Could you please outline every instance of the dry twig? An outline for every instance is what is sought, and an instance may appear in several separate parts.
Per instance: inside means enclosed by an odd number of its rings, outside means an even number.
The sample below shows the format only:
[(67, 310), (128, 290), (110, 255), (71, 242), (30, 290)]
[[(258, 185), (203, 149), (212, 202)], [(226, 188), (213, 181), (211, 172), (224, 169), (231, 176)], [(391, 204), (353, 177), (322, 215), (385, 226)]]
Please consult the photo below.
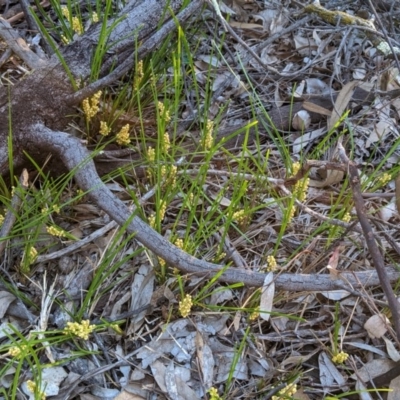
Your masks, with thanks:
[(356, 165), (350, 161), (342, 144), (339, 141), (338, 146), (338, 152), (342, 161), (348, 165), (348, 171), (350, 179), (350, 184), (352, 188), (354, 202), (358, 218), (360, 222), (368, 248), (379, 278), (383, 290), (387, 298), (388, 304), (390, 308), (395, 329), (398, 341), (400, 342), (400, 304), (397, 299), (390, 284), (390, 280), (387, 274), (383, 259), (376, 242), (372, 228), (365, 211), (365, 204), (361, 192), (360, 179)]

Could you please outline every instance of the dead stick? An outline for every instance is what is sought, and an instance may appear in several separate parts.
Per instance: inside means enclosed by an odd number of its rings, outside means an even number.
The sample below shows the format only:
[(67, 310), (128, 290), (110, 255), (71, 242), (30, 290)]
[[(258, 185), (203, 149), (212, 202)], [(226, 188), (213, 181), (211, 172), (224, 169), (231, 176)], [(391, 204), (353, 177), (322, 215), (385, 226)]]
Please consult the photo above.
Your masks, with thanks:
[(365, 204), (362, 196), (359, 175), (356, 165), (348, 158), (345, 150), (342, 144), (339, 141), (338, 146), (338, 150), (341, 160), (348, 165), (348, 171), (350, 178), (350, 184), (352, 189), (356, 212), (366, 240), (367, 246), (377, 272), (382, 288), (387, 298), (388, 304), (392, 314), (392, 318), (398, 341), (400, 342), (400, 305), (394, 293), (387, 275), (383, 259), (375, 240), (374, 233), (371, 225), (365, 212)]
[[(0, 255), (2, 254), (6, 247), (8, 241), (7, 239), (14, 225), (20, 208), (23, 200), (19, 191), (16, 191), (12, 198), (11, 203), (6, 215), (0, 231)], [(21, 174), (19, 182), (21, 186), (25, 191), (28, 187), (28, 173), (26, 169), (24, 169)]]

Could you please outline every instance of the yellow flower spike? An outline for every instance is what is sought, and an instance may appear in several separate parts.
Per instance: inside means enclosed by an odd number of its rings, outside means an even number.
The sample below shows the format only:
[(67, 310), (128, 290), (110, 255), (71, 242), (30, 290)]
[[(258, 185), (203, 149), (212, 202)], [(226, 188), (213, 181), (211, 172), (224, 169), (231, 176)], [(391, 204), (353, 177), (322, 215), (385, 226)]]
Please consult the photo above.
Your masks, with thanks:
[(268, 267), (267, 270), (270, 271), (276, 271), (277, 267), (277, 263), (275, 257), (273, 255), (269, 255), (267, 258)]
[(94, 23), (100, 22), (99, 21), (99, 14), (98, 16), (97, 12), (93, 12), (91, 18), (93, 22)]
[(28, 380), (26, 383), (27, 389), (32, 393), (34, 393), (36, 388), (36, 383), (31, 380)]
[(165, 105), (161, 102), (159, 100), (158, 105), (159, 115), (164, 118), (165, 123), (169, 123), (170, 119), (170, 114), (168, 110), (166, 110)]
[(184, 247), (184, 243), (182, 239), (180, 238), (179, 238), (175, 240), (175, 246), (181, 249), (185, 248)]
[(4, 221), (4, 216), (0, 214), (0, 225), (2, 225)]
[(28, 254), (29, 264), (33, 264), (36, 260), (38, 253), (38, 252), (35, 247), (31, 247)]
[(160, 257), (158, 257), (158, 262), (160, 267), (162, 268), (166, 266), (166, 261)]
[(159, 214), (160, 220), (163, 220), (166, 212), (167, 206), (165, 201), (164, 200), (161, 204), (159, 211)]
[(204, 133), (204, 150), (208, 150), (212, 147), (213, 143), (213, 134), (214, 122), (210, 120), (207, 120)]
[(332, 357), (332, 362), (336, 363), (337, 364), (343, 364), (348, 358), (349, 356), (350, 355), (342, 351), (338, 353)]
[(351, 218), (351, 216), (349, 212), (346, 212), (342, 218), (343, 221), (346, 222), (350, 222)]
[(384, 173), (380, 176), (378, 180), (381, 185), (386, 185), (392, 178), (390, 174), (386, 172)]
[(165, 132), (163, 136), (163, 149), (166, 154), (169, 151), (170, 147), (170, 140), (168, 132)]
[(309, 183), (310, 179), (308, 178), (303, 178), (297, 182), (294, 188), (294, 192), (299, 201), (303, 201), (306, 199), (308, 190)]
[(108, 136), (111, 131), (111, 129), (105, 121), (100, 121), (100, 126), (99, 133), (103, 136)]
[(139, 60), (137, 64), (135, 74), (133, 88), (138, 88), (143, 79), (144, 75), (143, 68), (143, 60)]
[(297, 385), (293, 383), (290, 383), (284, 388), (278, 392), (277, 396), (272, 396), (272, 400), (284, 400), (291, 397), (292, 396), (297, 392)]
[[(26, 386), (29, 392), (30, 392), (34, 394), (36, 390), (37, 386), (36, 383), (31, 380), (27, 380), (29, 381), (26, 381)], [(39, 397), (37, 397), (41, 400), (45, 400), (46, 398), (46, 397), (45, 393), (40, 391), (39, 393)]]
[(65, 35), (61, 35), (61, 40), (64, 45), (68, 45), (70, 42), (70, 41)]
[(295, 175), (299, 172), (301, 165), (298, 161), (297, 161), (292, 164), (292, 174)]
[(210, 400), (221, 400), (223, 399), (219, 396), (218, 391), (216, 388), (213, 387), (208, 390), (208, 394), (210, 395)]
[(188, 294), (187, 293), (183, 300), (179, 302), (179, 311), (182, 317), (185, 318), (189, 315), (193, 304), (192, 300), (192, 296)]
[(54, 226), (50, 226), (46, 228), (47, 232), (51, 235), (57, 237), (65, 237), (66, 235), (65, 231), (62, 229), (58, 227)]
[(116, 140), (117, 144), (122, 145), (129, 145), (131, 140), (130, 141), (129, 130), (130, 126), (131, 125), (128, 124), (124, 125), (116, 136)]
[(23, 352), (25, 352), (28, 348), (28, 346), (23, 344), (19, 346), (14, 346), (9, 349), (8, 353), (10, 356), (19, 359)]
[(148, 221), (149, 225), (153, 228), (155, 227), (156, 222), (156, 218), (154, 214), (153, 214), (149, 216)]
[(147, 151), (148, 161), (150, 162), (154, 162), (155, 160), (155, 149), (151, 147), (148, 147)]
[(239, 210), (232, 215), (232, 219), (238, 222), (239, 223), (244, 223), (246, 219), (245, 212), (244, 210)]
[(82, 35), (84, 31), (82, 24), (79, 18), (77, 17), (73, 17), (72, 20), (72, 28), (78, 35)]
[(259, 311), (254, 311), (250, 314), (249, 319), (250, 321), (254, 321), (258, 319), (260, 315)]
[(69, 10), (67, 6), (62, 6), (61, 8), (62, 14), (65, 18), (69, 20), (70, 19), (70, 15)]
[(72, 334), (86, 340), (88, 339), (90, 334), (93, 332), (96, 327), (95, 325), (90, 325), (90, 321), (88, 320), (82, 320), (81, 323), (73, 322), (68, 322), (66, 327), (64, 329), (64, 334)]

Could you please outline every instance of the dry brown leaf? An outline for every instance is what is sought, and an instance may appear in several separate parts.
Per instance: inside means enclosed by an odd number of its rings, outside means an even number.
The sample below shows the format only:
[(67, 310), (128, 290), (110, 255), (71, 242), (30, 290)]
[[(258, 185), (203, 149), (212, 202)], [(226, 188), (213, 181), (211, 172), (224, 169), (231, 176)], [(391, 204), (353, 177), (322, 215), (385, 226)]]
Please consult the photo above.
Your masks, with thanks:
[(231, 21), (230, 20), (229, 25), (235, 28), (242, 29), (254, 29), (261, 30), (263, 31), (264, 29), (262, 25), (253, 23), (249, 23), (241, 22)]
[(395, 362), (400, 361), (400, 354), (391, 340), (390, 340), (384, 336), (383, 337), (384, 342), (385, 340), (387, 352), (390, 358)]
[(369, 336), (373, 339), (376, 338), (380, 338), (387, 332), (388, 328), (388, 324), (390, 324), (390, 322), (387, 318), (387, 317), (382, 314), (377, 314), (372, 316), (368, 319), (364, 325), (364, 327), (367, 331)]
[(300, 110), (300, 111), (296, 113), (293, 117), (292, 122), (292, 128), (298, 131), (303, 131), (307, 130), (310, 126), (311, 122), (311, 118), (309, 113), (308, 112), (304, 110)]
[(316, 113), (326, 116), (331, 117), (332, 113), (332, 111), (328, 110), (325, 108), (316, 104), (311, 102), (305, 101), (302, 105), (305, 110)]
[(310, 179), (309, 186), (313, 187), (322, 188), (328, 186), (333, 185), (342, 181), (344, 174), (342, 171), (332, 170), (328, 170), (327, 172), (326, 179), (322, 181), (321, 181)]
[(273, 281), (274, 276), (272, 272), (270, 272), (266, 275), (262, 289), (260, 303), (260, 317), (267, 322), (270, 318), (270, 313), (272, 309), (274, 296), (275, 292), (275, 285)]
[(122, 391), (119, 395), (114, 398), (114, 400), (147, 400), (143, 397), (139, 396), (135, 394), (130, 393), (126, 391)]
[(7, 310), (10, 305), (16, 298), (13, 294), (6, 291), (0, 291), (0, 318), (3, 318)]
[(339, 93), (334, 106), (331, 117), (328, 118), (327, 128), (330, 130), (332, 129), (342, 116), (348, 105), (352, 97), (353, 93), (355, 89), (358, 84), (358, 81), (352, 81), (343, 86), (343, 87)]

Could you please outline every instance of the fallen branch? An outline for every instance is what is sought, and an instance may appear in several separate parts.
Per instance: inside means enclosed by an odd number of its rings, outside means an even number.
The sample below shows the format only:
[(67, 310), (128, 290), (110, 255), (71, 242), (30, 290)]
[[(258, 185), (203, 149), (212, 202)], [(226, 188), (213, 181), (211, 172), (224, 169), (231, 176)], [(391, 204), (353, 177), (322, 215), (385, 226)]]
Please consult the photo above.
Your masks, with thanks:
[[(120, 225), (125, 225), (128, 232), (136, 234), (136, 238), (146, 247), (163, 259), (170, 265), (186, 273), (209, 278), (213, 277), (224, 269), (218, 280), (229, 283), (236, 283), (240, 282), (245, 285), (259, 287), (264, 286), (265, 274), (253, 271), (235, 268), (228, 268), (202, 260), (196, 258), (186, 253), (168, 241), (138, 217), (131, 213), (127, 206), (113, 194), (102, 181), (96, 172), (94, 163), (91, 159), (90, 154), (78, 139), (63, 132), (53, 131), (41, 124), (37, 124), (32, 127), (38, 145), (45, 150), (51, 148), (57, 158), (62, 160), (69, 170), (76, 170), (75, 179), (77, 183), (84, 191), (88, 191), (88, 195), (92, 200), (96, 204)], [(353, 289), (379, 284), (379, 280), (374, 270), (356, 273), (341, 273), (342, 280), (334, 280), (328, 275), (279, 274), (276, 278), (276, 287), (283, 290), (296, 291), (304, 290), (315, 291), (325, 291), (341, 289), (350, 284)], [(393, 280), (397, 279), (400, 275), (397, 271), (390, 269), (387, 274)]]

